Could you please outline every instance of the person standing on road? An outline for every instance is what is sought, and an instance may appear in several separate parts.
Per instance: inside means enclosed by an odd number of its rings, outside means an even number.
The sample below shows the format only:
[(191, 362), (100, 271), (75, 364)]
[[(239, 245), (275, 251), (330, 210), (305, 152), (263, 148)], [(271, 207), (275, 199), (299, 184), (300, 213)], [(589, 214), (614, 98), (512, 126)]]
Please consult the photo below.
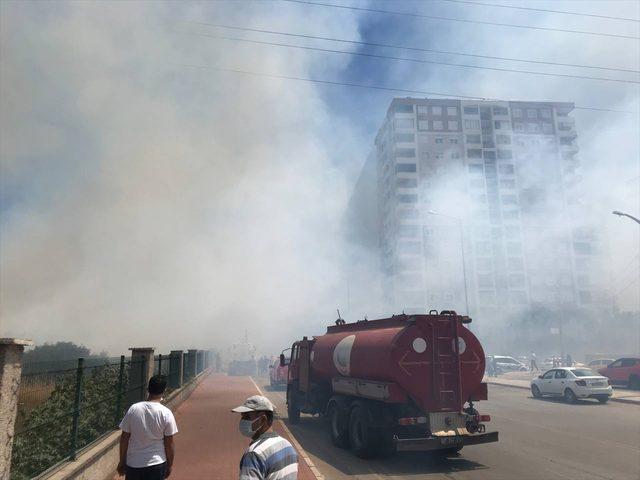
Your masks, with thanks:
[(530, 365), (530, 371), (533, 372), (535, 368), (535, 371), (539, 371), (539, 369), (537, 365), (537, 359), (536, 355), (532, 350), (531, 354)]
[(126, 475), (125, 480), (162, 480), (170, 476), (174, 459), (174, 444), (173, 437), (178, 431), (174, 416), (170, 409), (161, 404), (162, 399), (166, 386), (166, 377), (157, 374), (148, 381), (148, 400), (133, 404), (128, 410), (119, 426), (122, 431), (120, 439), (120, 459), (117, 469), (119, 476)]
[(245, 451), (240, 462), (240, 469), (239, 480), (297, 480), (298, 463), (296, 451), (289, 442), (276, 433), (272, 428), (274, 417), (274, 406), (266, 397), (257, 395), (248, 398), (241, 406), (234, 408), (232, 412), (241, 413), (239, 428), (241, 434), (252, 439), (250, 444)]

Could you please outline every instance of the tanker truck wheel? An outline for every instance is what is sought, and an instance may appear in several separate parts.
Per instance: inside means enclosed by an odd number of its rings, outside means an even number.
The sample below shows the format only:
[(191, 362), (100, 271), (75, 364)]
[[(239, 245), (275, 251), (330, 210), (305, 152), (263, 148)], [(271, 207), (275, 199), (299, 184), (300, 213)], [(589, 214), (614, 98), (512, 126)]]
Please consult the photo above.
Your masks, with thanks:
[(361, 458), (370, 458), (375, 456), (378, 452), (378, 444), (374, 429), (370, 427), (369, 412), (365, 405), (359, 403), (351, 411), (349, 419), (349, 438), (351, 449), (355, 455)]
[(300, 419), (300, 410), (297, 404), (297, 399), (295, 394), (295, 390), (292, 388), (287, 389), (287, 413), (289, 422), (293, 424), (297, 424)]
[(329, 423), (331, 440), (334, 445), (340, 448), (349, 448), (349, 421), (348, 412), (339, 405), (333, 402), (329, 412)]

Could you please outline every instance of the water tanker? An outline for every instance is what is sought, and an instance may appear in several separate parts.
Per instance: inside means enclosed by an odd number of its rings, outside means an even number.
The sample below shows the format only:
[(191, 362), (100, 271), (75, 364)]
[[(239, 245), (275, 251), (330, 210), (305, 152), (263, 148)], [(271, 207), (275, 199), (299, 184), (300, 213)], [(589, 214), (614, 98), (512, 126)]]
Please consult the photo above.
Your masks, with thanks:
[[(482, 381), (485, 365), (484, 352), (477, 338), (464, 326), (472, 320), (452, 311), (432, 312), (427, 315), (398, 315), (385, 319), (360, 321), (348, 324), (339, 318), (324, 335), (295, 342), (292, 347), (287, 388), (287, 405), (289, 420), (294, 423), (298, 421), (301, 413), (320, 414), (328, 417), (333, 444), (345, 448), (349, 447), (360, 457), (371, 457), (383, 452), (410, 450), (416, 451), (439, 450), (446, 452), (458, 451), (464, 446), (498, 441), (498, 432), (486, 432), (484, 422), (489, 420), (488, 416), (478, 414), (473, 402), (487, 399), (487, 387)], [(281, 355), (281, 363), (287, 362)]]

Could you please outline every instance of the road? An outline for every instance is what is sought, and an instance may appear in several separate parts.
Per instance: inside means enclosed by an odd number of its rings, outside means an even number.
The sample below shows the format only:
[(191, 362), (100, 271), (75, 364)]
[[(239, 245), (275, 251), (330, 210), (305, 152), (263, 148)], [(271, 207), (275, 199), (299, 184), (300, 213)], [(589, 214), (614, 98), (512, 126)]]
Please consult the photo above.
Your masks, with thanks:
[[(477, 406), (482, 413), (491, 415), (490, 430), (499, 430), (500, 443), (467, 447), (456, 457), (441, 459), (425, 454), (403, 454), (389, 459), (370, 461), (360, 460), (347, 451), (336, 448), (331, 444), (323, 420), (303, 415), (300, 425), (287, 425), (326, 480), (435, 479), (547, 480), (552, 479), (592, 480), (640, 480), (640, 406), (610, 403), (603, 405), (588, 400), (572, 406), (555, 399), (535, 400), (525, 390), (490, 385), (488, 402), (480, 402)], [(286, 419), (285, 395), (283, 391), (270, 391), (264, 381), (257, 384), (275, 404), (280, 415)]]

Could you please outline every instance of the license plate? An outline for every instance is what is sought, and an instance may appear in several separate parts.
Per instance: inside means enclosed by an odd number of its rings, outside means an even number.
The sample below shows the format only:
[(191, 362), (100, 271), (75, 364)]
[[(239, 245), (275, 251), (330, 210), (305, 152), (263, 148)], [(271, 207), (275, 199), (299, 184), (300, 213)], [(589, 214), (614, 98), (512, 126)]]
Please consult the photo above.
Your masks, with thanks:
[(450, 436), (452, 437), (442, 437), (440, 440), (442, 446), (452, 446), (457, 445), (461, 443), (461, 439), (459, 437), (455, 436)]
[(602, 382), (595, 382), (591, 384), (593, 385), (591, 386), (596, 386), (601, 387), (599, 386), (604, 386), (604, 383)]

